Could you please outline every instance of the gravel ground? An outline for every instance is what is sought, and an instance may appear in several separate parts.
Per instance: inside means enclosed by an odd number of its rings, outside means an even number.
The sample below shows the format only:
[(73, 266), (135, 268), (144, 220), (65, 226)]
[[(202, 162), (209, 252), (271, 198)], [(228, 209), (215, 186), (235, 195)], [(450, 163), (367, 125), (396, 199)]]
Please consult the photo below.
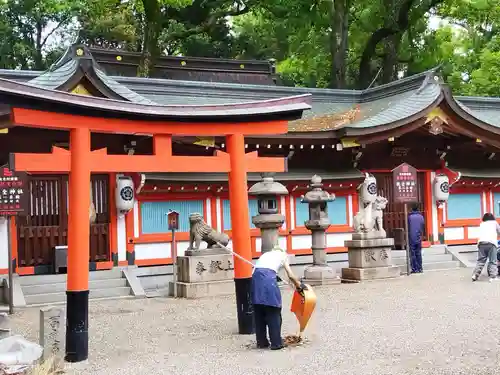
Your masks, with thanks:
[[(307, 342), (300, 346), (276, 352), (253, 349), (253, 336), (236, 335), (236, 314), (233, 297), (220, 297), (194, 301), (165, 299), (91, 301), (90, 332), (90, 362), (73, 366), (70, 371), (79, 374), (112, 375), (145, 374), (194, 374), (198, 372), (209, 375), (326, 374), (346, 375), (351, 374), (375, 375), (404, 374), (483, 374), (500, 374), (499, 348), (500, 328), (500, 282), (489, 283), (484, 279), (472, 284), (470, 280), (471, 270), (462, 269), (444, 272), (434, 272), (391, 280), (317, 288), (318, 306), (305, 333)], [(20, 310), (11, 321), (12, 329), (32, 340), (36, 340), (38, 328), (38, 309)], [(284, 289), (284, 334), (297, 333), (297, 320), (288, 310), (292, 292)]]

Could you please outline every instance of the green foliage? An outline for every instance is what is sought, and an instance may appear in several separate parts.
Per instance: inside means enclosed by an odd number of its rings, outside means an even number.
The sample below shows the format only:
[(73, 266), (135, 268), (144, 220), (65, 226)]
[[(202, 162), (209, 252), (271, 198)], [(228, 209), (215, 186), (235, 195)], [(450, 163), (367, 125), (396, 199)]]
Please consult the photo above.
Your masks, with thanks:
[[(141, 52), (144, 56), (140, 74), (148, 75), (150, 66), (159, 55), (165, 54), (246, 59), (276, 59), (278, 72), (285, 84), (312, 87), (335, 87), (350, 88), (381, 84), (396, 77), (414, 74), (439, 66), (446, 81), (456, 94), (500, 96), (500, 1), (494, 0), (222, 0), (2, 0), (0, 6), (0, 68), (45, 69), (61, 54), (65, 46), (78, 37), (81, 42), (94, 46)], [(439, 18), (443, 23), (431, 29), (430, 21)], [(374, 41), (374, 35), (383, 35)]]

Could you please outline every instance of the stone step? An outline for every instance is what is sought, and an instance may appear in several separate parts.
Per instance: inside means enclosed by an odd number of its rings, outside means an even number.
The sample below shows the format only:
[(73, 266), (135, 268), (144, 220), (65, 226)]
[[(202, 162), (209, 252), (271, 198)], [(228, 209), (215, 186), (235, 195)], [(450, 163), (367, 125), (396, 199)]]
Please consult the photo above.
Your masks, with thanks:
[[(25, 296), (31, 295), (53, 293), (57, 293), (66, 292), (67, 285), (64, 281), (64, 283), (47, 284), (33, 285), (22, 285), (21, 287), (23, 292)], [(124, 278), (119, 278), (115, 279), (91, 280), (89, 282), (89, 290), (112, 288), (123, 287), (127, 287), (127, 280)]]
[[(422, 256), (422, 260), (424, 264), (439, 262), (452, 261), (453, 261), (453, 256), (450, 254), (441, 254), (439, 255)], [(406, 256), (401, 256), (403, 257), (393, 257), (392, 259), (392, 263), (396, 265), (405, 264), (406, 260)]]
[[(20, 276), (19, 279), (20, 285), (35, 285), (50, 284), (65, 283), (67, 279), (67, 274), (55, 274), (53, 275), (40, 275)], [(122, 277), (122, 272), (120, 268), (115, 268), (111, 270), (95, 271), (89, 272), (89, 280), (95, 280), (116, 279)]]
[[(25, 295), (26, 305), (40, 305), (56, 303), (64, 303), (66, 300), (66, 292), (60, 292), (58, 293), (51, 293), (31, 295)], [(100, 289), (95, 289), (90, 291), (89, 295), (89, 299), (110, 298), (116, 298), (128, 296), (131, 296), (132, 294), (130, 287), (116, 287), (118, 288)]]
[[(422, 253), (423, 257), (427, 256), (438, 255), (446, 254), (445, 248), (443, 247), (433, 247), (429, 248), (426, 248), (422, 249)], [(402, 257), (406, 256), (406, 250), (392, 250), (392, 257)]]
[[(460, 262), (456, 261), (448, 261), (444, 262), (439, 262), (424, 264), (423, 265), (424, 272), (427, 271), (438, 270), (442, 270), (459, 268), (460, 266)], [(399, 267), (401, 271), (401, 273), (406, 273), (406, 265), (399, 265)]]

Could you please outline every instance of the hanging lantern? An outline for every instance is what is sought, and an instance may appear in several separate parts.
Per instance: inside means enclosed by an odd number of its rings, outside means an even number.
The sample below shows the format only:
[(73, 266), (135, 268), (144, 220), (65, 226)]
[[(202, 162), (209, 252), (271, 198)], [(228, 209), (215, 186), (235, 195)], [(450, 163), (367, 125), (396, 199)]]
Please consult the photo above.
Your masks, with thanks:
[(362, 204), (366, 204), (374, 202), (377, 196), (378, 189), (377, 188), (377, 182), (375, 177), (374, 176), (367, 173), (365, 179), (359, 188), (360, 192), (359, 192)]
[(449, 177), (444, 174), (440, 174), (435, 177), (434, 182), (434, 196), (438, 207), (441, 207), (443, 203), (447, 201), (449, 197)]

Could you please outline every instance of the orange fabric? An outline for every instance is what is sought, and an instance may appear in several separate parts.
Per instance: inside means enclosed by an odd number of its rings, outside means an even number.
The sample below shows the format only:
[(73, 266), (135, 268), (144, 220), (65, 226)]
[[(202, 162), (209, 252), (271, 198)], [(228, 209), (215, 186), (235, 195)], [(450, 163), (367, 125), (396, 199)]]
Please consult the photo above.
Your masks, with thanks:
[(296, 316), (299, 322), (300, 330), (300, 334), (304, 331), (316, 306), (316, 295), (314, 291), (311, 286), (306, 284), (307, 290), (303, 290), (303, 296), (300, 292), (295, 291), (293, 296), (291, 306), (291, 310)]

